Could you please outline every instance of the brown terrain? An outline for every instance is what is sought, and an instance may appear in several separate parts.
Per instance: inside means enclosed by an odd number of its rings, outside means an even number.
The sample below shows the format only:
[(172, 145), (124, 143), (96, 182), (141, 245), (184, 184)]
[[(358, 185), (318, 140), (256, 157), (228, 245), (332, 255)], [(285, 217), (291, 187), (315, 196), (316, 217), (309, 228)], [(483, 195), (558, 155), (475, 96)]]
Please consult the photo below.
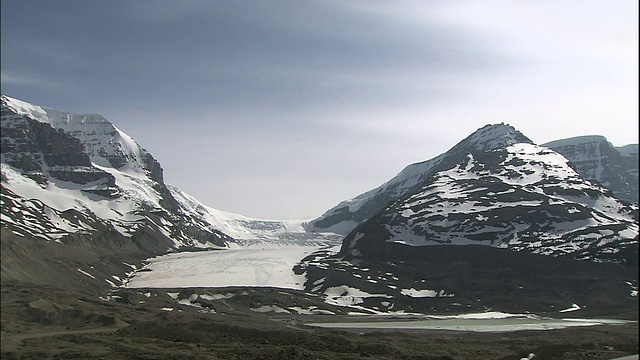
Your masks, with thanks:
[[(345, 316), (349, 308), (330, 306), (318, 297), (300, 291), (264, 288), (135, 289), (113, 288), (103, 280), (113, 274), (123, 278), (127, 267), (120, 264), (124, 261), (141, 266), (145, 254), (123, 247), (117, 257), (101, 246), (87, 246), (80, 241), (63, 245), (17, 237), (2, 231), (1, 342), (1, 359), (521, 359), (535, 353), (535, 359), (610, 359), (638, 353), (637, 306), (634, 312), (624, 308), (617, 314), (608, 313), (607, 318), (619, 318), (637, 321), (622, 325), (606, 325), (555, 330), (491, 333), (421, 330), (402, 331), (388, 330), (333, 330), (306, 326), (309, 322), (344, 321), (358, 316)], [(257, 312), (260, 307), (274, 305), (285, 308), (318, 309), (332, 311), (337, 315), (302, 315), (294, 313)], [(95, 279), (80, 272), (78, 268), (90, 270)]]

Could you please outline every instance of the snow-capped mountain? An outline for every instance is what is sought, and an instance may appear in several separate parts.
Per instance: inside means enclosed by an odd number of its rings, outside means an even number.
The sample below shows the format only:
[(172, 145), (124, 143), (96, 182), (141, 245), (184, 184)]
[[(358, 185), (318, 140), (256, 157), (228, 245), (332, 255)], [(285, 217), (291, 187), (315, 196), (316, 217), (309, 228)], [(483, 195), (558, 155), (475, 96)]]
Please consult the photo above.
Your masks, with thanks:
[(380, 206), (374, 199), (388, 192), (400, 194), (344, 237), (341, 250), (316, 252), (301, 261), (295, 270), (306, 275), (305, 290), (323, 296), (327, 300), (378, 313), (425, 311), (435, 312), (498, 308), (504, 311), (551, 311), (570, 301), (593, 307), (635, 308), (638, 301), (633, 288), (637, 282), (638, 206), (615, 198), (608, 189), (582, 178), (562, 155), (548, 148), (536, 145), (510, 125), (485, 125), (445, 153), (427, 162), (412, 165), (381, 187), (340, 205), (315, 222), (330, 226), (344, 225), (367, 207), (369, 212)]
[(549, 142), (542, 145), (550, 148), (566, 157), (573, 165), (579, 174), (585, 179), (597, 181), (613, 192), (616, 197), (625, 200), (638, 203), (638, 144), (634, 144), (616, 148), (602, 136), (582, 136)]
[(174, 249), (192, 247), (225, 247), (232, 238), (200, 218), (184, 212), (164, 182), (161, 165), (130, 137), (99, 114), (75, 114), (38, 106), (2, 95), (2, 226), (9, 229), (16, 235), (60, 241), (67, 235), (79, 233), (90, 234), (109, 229), (118, 235), (135, 241), (144, 234), (155, 234), (140, 245), (160, 253)]
[(625, 258), (624, 249), (638, 245), (638, 207), (619, 200), (603, 187), (583, 179), (569, 164), (567, 159), (551, 149), (533, 144), (509, 125), (486, 125), (450, 150), (432, 171), (427, 179), (354, 230), (344, 240), (341, 253), (349, 256), (371, 255), (386, 251), (386, 244), (400, 244), (412, 246), (478, 244), (548, 255), (564, 255), (574, 258), (588, 258), (598, 260)]
[(393, 178), (380, 186), (353, 198), (342, 202), (309, 223), (308, 228), (317, 231), (328, 230), (346, 235), (358, 225), (373, 216), (391, 203), (421, 184), (427, 179), (442, 169), (446, 169), (453, 165), (459, 157), (474, 149), (480, 150), (496, 148), (517, 142), (528, 143), (533, 143), (522, 134), (505, 125), (506, 126), (486, 126), (475, 132), (445, 153), (426, 161), (409, 165)]
[(106, 227), (125, 237), (135, 239), (140, 233), (157, 233), (157, 252), (186, 248), (226, 247), (264, 242), (277, 243), (335, 243), (340, 240), (337, 234), (305, 232), (305, 220), (282, 221), (253, 219), (211, 208), (177, 188), (164, 183), (162, 168), (152, 155), (136, 143), (133, 139), (99, 114), (75, 114), (35, 105), (2, 95), (2, 163), (3, 225), (17, 234), (55, 241), (71, 233), (90, 233)]

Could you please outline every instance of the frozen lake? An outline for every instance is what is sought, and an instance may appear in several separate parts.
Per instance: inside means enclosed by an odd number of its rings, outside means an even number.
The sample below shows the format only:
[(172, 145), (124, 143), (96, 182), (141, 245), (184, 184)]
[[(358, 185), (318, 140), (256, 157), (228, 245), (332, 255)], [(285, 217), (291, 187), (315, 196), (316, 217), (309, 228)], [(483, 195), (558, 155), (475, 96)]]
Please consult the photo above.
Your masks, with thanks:
[(446, 330), (463, 331), (486, 332), (506, 332), (524, 330), (547, 330), (581, 326), (590, 326), (608, 324), (623, 324), (629, 322), (622, 320), (600, 319), (558, 319), (544, 318), (535, 316), (525, 317), (481, 318), (472, 319), (464, 318), (463, 314), (461, 317), (453, 317), (445, 319), (412, 320), (398, 321), (385, 321), (385, 320), (362, 322), (338, 322), (316, 323), (307, 323), (307, 325), (326, 328), (354, 329), (419, 330)]
[[(214, 287), (275, 287), (302, 290), (306, 280), (304, 276), (294, 274), (293, 268), (301, 259), (323, 247), (322, 245), (254, 245), (246, 247), (202, 252), (189, 252), (170, 254), (148, 259), (149, 264), (141, 271), (137, 271), (129, 280), (126, 286), (130, 288), (165, 288)], [(605, 319), (593, 319), (545, 318), (531, 314), (510, 314), (498, 312), (444, 316), (427, 316), (423, 319), (392, 320), (380, 318), (368, 321), (308, 323), (308, 325), (326, 328), (377, 329), (418, 329), (490, 332), (502, 332), (524, 330), (545, 330), (581, 326), (588, 326), (608, 324), (623, 324), (629, 321)], [(578, 310), (579, 306), (575, 306), (562, 312)]]
[(265, 287), (274, 287), (296, 289), (302, 289), (306, 278), (301, 275), (294, 275), (293, 266), (310, 253), (319, 249), (319, 246), (301, 246), (290, 245), (266, 247), (257, 246), (201, 252), (188, 252), (165, 255), (149, 259), (150, 264), (144, 269), (151, 271), (138, 271), (127, 283), (128, 288), (173, 288), (196, 287), (228, 287), (232, 286)]

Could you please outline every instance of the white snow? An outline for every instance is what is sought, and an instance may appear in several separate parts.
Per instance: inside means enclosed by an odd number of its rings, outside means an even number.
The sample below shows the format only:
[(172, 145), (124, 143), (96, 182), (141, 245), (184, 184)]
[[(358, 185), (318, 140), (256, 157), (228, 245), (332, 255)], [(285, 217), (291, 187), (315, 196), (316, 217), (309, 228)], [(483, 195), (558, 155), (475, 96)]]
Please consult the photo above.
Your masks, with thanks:
[(317, 323), (307, 323), (307, 325), (328, 328), (384, 329), (429, 329), (484, 332), (507, 332), (525, 330), (546, 330), (557, 329), (580, 326), (590, 326), (606, 324), (616, 325), (628, 323), (631, 321), (606, 319), (560, 319), (546, 318), (534, 316), (514, 316), (499, 318), (477, 318), (462, 315), (453, 317), (433, 318), (426, 320), (384, 321), (354, 322), (341, 323), (339, 322)]
[(582, 308), (578, 305), (574, 303), (573, 303), (571, 307), (566, 309), (564, 309), (559, 311), (560, 313), (571, 312), (576, 311), (581, 309)]
[(280, 307), (276, 305), (264, 305), (257, 308), (251, 308), (250, 310), (255, 311), (253, 312), (267, 313), (265, 312), (285, 313), (290, 314), (290, 311), (287, 310)]
[(136, 272), (127, 284), (128, 288), (173, 288), (196, 287), (221, 287), (238, 286), (261, 287), (274, 287), (296, 289), (304, 289), (305, 276), (293, 274), (293, 266), (306, 256), (320, 247), (310, 246), (276, 246), (268, 247), (252, 246), (250, 247), (200, 252), (176, 253), (148, 259), (149, 265), (146, 269), (152, 271)]
[[(327, 303), (339, 306), (344, 306), (355, 307), (355, 305), (362, 304), (365, 298), (373, 297), (390, 298), (393, 297), (385, 294), (373, 294), (345, 285), (325, 289), (325, 300)], [(371, 310), (359, 306), (355, 308), (360, 308), (369, 311)]]
[(2, 95), (5, 100), (8, 107), (12, 109), (17, 113), (23, 115), (36, 119), (41, 119), (46, 118), (46, 111), (39, 106), (28, 103), (17, 99)]
[(231, 293), (227, 293), (225, 294), (214, 294), (210, 295), (206, 294), (200, 295), (200, 299), (201, 298), (205, 300), (210, 300), (208, 301), (214, 300), (229, 299), (235, 296), (235, 294)]
[(411, 289), (401, 289), (401, 293), (406, 296), (417, 298), (422, 297), (437, 297), (435, 296), (439, 293), (433, 290), (417, 290), (413, 288), (409, 288)]
[(94, 276), (87, 272), (80, 269), (80, 268), (76, 269), (81, 273), (93, 279), (95, 279), (95, 276)]

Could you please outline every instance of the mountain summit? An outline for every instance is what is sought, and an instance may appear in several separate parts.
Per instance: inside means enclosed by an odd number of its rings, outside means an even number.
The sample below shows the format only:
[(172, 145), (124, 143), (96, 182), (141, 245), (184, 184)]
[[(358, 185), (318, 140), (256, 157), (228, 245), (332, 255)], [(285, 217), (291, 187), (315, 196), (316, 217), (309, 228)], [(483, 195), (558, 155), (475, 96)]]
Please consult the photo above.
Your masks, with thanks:
[(315, 231), (332, 231), (346, 235), (359, 224), (368, 219), (384, 208), (439, 171), (447, 169), (463, 160), (468, 153), (498, 149), (518, 143), (532, 144), (533, 142), (510, 125), (502, 124), (487, 125), (477, 130), (445, 153), (426, 161), (409, 165), (393, 178), (379, 187), (342, 202), (319, 217), (309, 223), (308, 228)]

